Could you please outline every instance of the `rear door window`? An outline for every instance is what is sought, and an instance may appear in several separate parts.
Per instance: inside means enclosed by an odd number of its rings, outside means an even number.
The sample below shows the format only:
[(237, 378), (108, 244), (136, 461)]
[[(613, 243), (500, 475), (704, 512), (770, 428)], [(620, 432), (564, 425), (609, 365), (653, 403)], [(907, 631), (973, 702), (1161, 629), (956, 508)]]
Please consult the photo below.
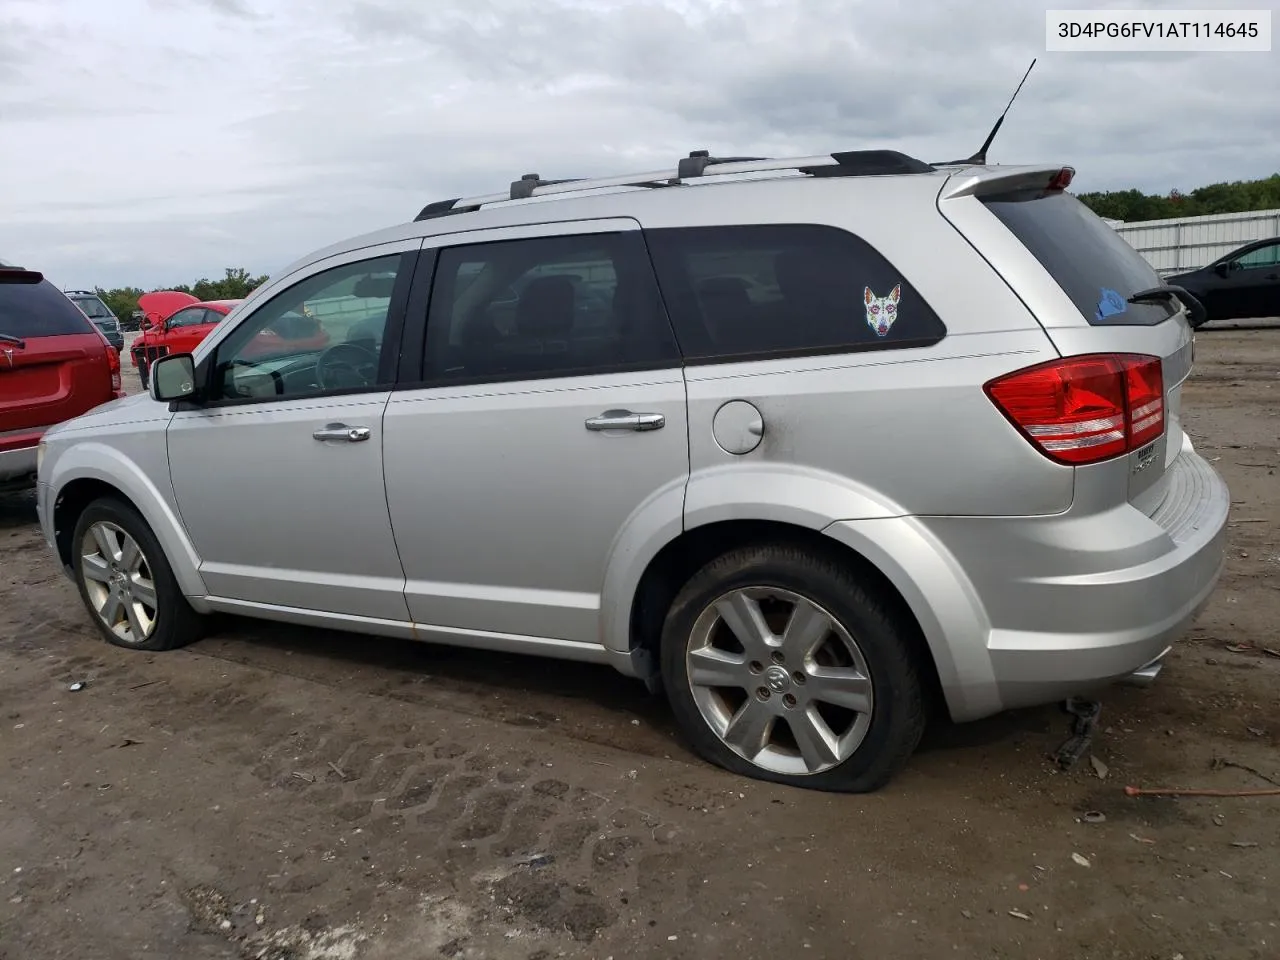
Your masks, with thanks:
[(89, 320), (66, 296), (47, 280), (43, 279), (36, 283), (25, 282), (4, 275), (4, 271), (0, 271), (0, 333), (11, 337), (26, 338), (94, 333)]
[(645, 231), (666, 305), (685, 356), (691, 362), (723, 361), (773, 355), (795, 355), (932, 346), (946, 335), (945, 325), (904, 276), (864, 239), (835, 227), (812, 224), (776, 224), (651, 229)]
[(1054, 279), (1091, 325), (1156, 325), (1170, 318), (1175, 308), (1169, 301), (1135, 304), (1126, 302), (1132, 294), (1161, 285), (1159, 275), (1121, 236), (1075, 197), (1063, 191), (1047, 192), (1037, 190), (984, 196), (979, 199), (1018, 239)]

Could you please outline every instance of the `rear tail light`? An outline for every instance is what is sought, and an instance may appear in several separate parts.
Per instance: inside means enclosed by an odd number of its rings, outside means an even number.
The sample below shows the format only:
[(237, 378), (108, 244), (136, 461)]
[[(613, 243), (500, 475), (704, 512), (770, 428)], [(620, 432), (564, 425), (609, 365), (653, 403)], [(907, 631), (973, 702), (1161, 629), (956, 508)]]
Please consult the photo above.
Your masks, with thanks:
[(1075, 170), (1070, 167), (1064, 167), (1054, 173), (1049, 182), (1047, 189), (1050, 191), (1059, 191), (1066, 190), (1073, 181)]
[(122, 389), (121, 362), (119, 354), (114, 347), (108, 346), (108, 362), (111, 378), (111, 388), (114, 393), (120, 393)]
[(1095, 463), (1132, 451), (1159, 437), (1165, 430), (1162, 366), (1158, 357), (1130, 354), (1100, 354), (1063, 358), (993, 379), (983, 389), (1004, 415), (1042, 454), (1060, 463), (1075, 465)]

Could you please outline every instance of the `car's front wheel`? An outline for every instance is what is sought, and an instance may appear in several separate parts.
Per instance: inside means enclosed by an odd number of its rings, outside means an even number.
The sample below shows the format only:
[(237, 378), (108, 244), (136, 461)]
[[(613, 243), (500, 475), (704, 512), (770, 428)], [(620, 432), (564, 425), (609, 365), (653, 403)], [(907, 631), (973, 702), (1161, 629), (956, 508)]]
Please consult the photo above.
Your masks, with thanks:
[(835, 791), (867, 792), (885, 785), (916, 748), (925, 725), (925, 699), (920, 679), (919, 644), (913, 642), (913, 626), (897, 608), (839, 560), (783, 543), (738, 549), (714, 560), (692, 577), (671, 606), (662, 637), (662, 676), (674, 712), (696, 753), (733, 772), (796, 786)]
[(79, 517), (73, 535), (73, 568), (80, 594), (101, 633), (109, 641), (122, 647), (153, 651), (166, 650), (184, 645), (200, 637), (203, 620), (187, 603), (159, 543), (148, 524), (132, 506), (112, 497), (93, 501)]

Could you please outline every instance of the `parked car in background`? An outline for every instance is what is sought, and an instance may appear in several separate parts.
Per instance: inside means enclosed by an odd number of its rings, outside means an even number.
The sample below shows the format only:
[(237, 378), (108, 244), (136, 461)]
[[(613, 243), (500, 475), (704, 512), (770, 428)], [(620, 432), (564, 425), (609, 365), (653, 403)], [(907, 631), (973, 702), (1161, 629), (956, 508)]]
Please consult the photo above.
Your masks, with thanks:
[(119, 353), (107, 341), (102, 331), (65, 295), (38, 272), (0, 264), (0, 490), (33, 486), (38, 468), (37, 445), (47, 428), (123, 396)]
[[(165, 650), (198, 638), (205, 613), (219, 612), (610, 665), (667, 693), (675, 718), (696, 753), (739, 774), (824, 790), (865, 791), (884, 785), (913, 752), (934, 706), (960, 721), (1156, 678), (1165, 655), (1212, 593), (1223, 562), (1230, 491), (1183, 430), (1182, 390), (1195, 353), (1186, 304), (1121, 237), (1070, 194), (1071, 168), (927, 163), (890, 151), (736, 163), (694, 154), (669, 170), (574, 183), (518, 179), (503, 193), (429, 204), (414, 221), (312, 252), (266, 283), (194, 349), (155, 360), (149, 394), (59, 428), (48, 437), (37, 499), (43, 532), (106, 640), (135, 650)], [(311, 315), (334, 342), (296, 337)]]
[(69, 299), (78, 306), (106, 337), (109, 343), (121, 354), (124, 350), (124, 339), (120, 321), (100, 297), (92, 291), (70, 290), (64, 292)]
[[(138, 301), (144, 312), (143, 331), (132, 345), (131, 354), (143, 386), (147, 386), (150, 366), (159, 357), (175, 353), (189, 353), (242, 301), (238, 299), (202, 301), (179, 291), (163, 291), (144, 295)], [(255, 342), (247, 347), (246, 358), (279, 352), (278, 341), (286, 337), (294, 349), (319, 350), (328, 344), (328, 336), (315, 318), (299, 315), (279, 317), (275, 329), (261, 331)]]
[(1201, 301), (1205, 308), (1206, 318), (1200, 323), (1216, 320), (1280, 317), (1280, 236), (1248, 243), (1199, 269), (1165, 277), (1164, 282), (1182, 287)]

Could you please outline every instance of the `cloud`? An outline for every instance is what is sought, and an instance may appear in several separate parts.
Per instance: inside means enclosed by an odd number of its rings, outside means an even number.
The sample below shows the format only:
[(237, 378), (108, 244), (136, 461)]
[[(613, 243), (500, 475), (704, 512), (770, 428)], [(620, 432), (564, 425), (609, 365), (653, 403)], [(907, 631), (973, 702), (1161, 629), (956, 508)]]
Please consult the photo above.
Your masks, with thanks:
[(992, 149), (993, 160), (1069, 162), (1078, 168), (1078, 189), (1129, 187), (1160, 191), (1274, 173), (1280, 148), (1280, 63), (1267, 54), (1044, 54), (1044, 11), (1021, 0), (987, 0), (980, 15), (960, 0), (554, 0), (270, 0), (7, 0), (0, 28), (0, 142), (23, 145), (0, 153), (0, 182), (24, 185), (0, 194), (0, 256), (35, 263), (66, 284), (162, 283), (218, 273), (229, 264), (270, 272), (323, 243), (410, 218), (429, 200), (500, 190), (527, 171), (558, 178), (668, 168), (693, 148), (728, 154), (801, 155), (862, 147), (891, 147), (934, 161), (967, 155), (980, 144), (1033, 55), (1041, 58)]

